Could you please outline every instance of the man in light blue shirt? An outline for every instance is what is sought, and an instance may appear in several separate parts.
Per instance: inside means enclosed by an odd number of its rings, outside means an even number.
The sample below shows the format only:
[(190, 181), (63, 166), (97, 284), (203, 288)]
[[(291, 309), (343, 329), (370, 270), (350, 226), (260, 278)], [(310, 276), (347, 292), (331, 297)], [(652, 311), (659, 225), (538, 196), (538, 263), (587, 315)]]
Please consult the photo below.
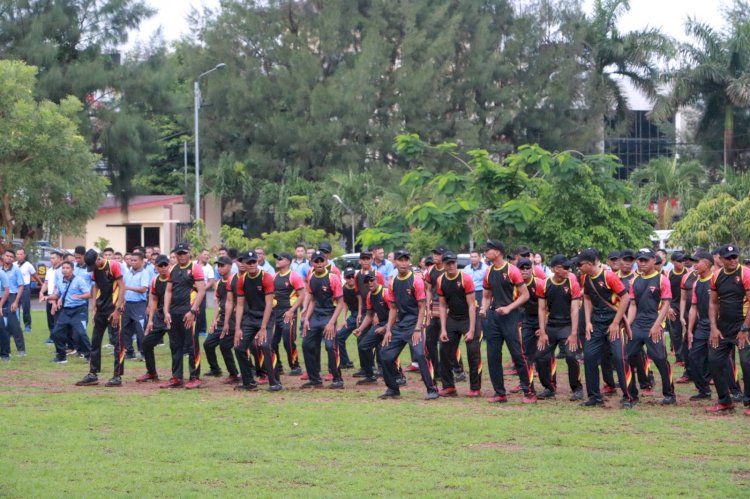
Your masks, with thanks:
[(6, 362), (10, 360), (10, 336), (5, 325), (5, 320), (3, 312), (4, 307), (9, 295), (9, 283), (7, 275), (0, 265), (0, 361)]
[(269, 274), (273, 277), (276, 273), (274, 267), (266, 260), (265, 256), (265, 252), (263, 248), (258, 247), (254, 250), (258, 258), (258, 268)]
[(131, 268), (124, 273), (125, 303), (124, 311), (121, 322), (121, 330), (125, 339), (124, 343), (128, 346), (126, 358), (131, 360), (136, 358), (132, 345), (132, 339), (135, 335), (139, 352), (138, 359), (143, 359), (142, 340), (143, 342), (149, 288), (151, 280), (151, 275), (145, 268), (144, 254), (139, 251), (134, 251), (131, 256)]
[(74, 264), (70, 262), (64, 262), (61, 267), (61, 273), (56, 277), (55, 292), (53, 299), (52, 312), (57, 318), (52, 334), (56, 352), (53, 362), (61, 364), (67, 363), (66, 347), (69, 333), (70, 332), (77, 344), (84, 344), (88, 346), (88, 352), (90, 352), (90, 341), (86, 332), (88, 315), (87, 306), (91, 288), (82, 277), (74, 275)]
[(298, 244), (295, 248), (295, 257), (292, 261), (290, 266), (291, 270), (295, 272), (299, 275), (306, 281), (308, 276), (310, 267), (309, 263), (306, 258), (306, 249), (304, 245)]
[(9, 296), (3, 307), (3, 313), (5, 324), (7, 331), (14, 339), (17, 350), (17, 355), (21, 357), (26, 355), (24, 338), (19, 316), (19, 310), (24, 288), (24, 282), (22, 274), (19, 268), (13, 265), (15, 261), (15, 253), (12, 249), (8, 249), (4, 252), (3, 259), (3, 269), (7, 275), (9, 283)]
[(385, 256), (384, 248), (380, 245), (369, 248), (373, 255), (372, 268), (384, 275), (389, 283), (390, 280), (397, 272), (392, 262), (386, 259)]

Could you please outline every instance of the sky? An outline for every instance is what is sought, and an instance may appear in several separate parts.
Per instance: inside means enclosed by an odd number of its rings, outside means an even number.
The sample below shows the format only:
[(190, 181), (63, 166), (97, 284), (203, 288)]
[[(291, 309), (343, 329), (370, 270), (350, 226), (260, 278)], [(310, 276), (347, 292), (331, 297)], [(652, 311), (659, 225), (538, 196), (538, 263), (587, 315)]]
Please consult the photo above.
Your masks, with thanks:
[[(679, 40), (685, 41), (683, 26), (689, 15), (718, 28), (722, 26), (722, 7), (730, 4), (731, 0), (631, 0), (631, 10), (620, 18), (620, 30), (624, 32), (652, 27), (660, 28), (667, 34)], [(155, 16), (143, 24), (140, 30), (131, 34), (129, 43), (127, 48), (138, 42), (147, 42), (161, 26), (163, 38), (169, 42), (177, 39), (188, 30), (186, 18), (193, 6), (200, 11), (204, 7), (219, 8), (219, 0), (147, 0), (158, 12)], [(590, 12), (595, 0), (583, 0), (584, 10)]]

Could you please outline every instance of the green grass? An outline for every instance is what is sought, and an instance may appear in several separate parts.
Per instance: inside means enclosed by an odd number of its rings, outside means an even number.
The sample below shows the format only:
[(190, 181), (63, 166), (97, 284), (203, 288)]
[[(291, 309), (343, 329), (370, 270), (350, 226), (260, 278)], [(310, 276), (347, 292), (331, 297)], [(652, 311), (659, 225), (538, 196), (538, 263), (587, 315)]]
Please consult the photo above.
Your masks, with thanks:
[[(132, 378), (143, 371), (143, 364), (130, 362), (126, 365), (126, 388), (73, 388), (72, 383), (87, 371), (80, 359), (61, 367), (50, 363), (52, 349), (42, 344), (46, 336), (41, 313), (36, 313), (34, 332), (26, 336), (30, 356), (0, 365), (0, 405), (3, 423), (0, 427), (0, 497), (99, 496), (315, 496), (529, 496), (550, 495), (658, 497), (672, 495), (746, 497), (750, 486), (750, 418), (741, 415), (714, 417), (704, 415), (704, 405), (685, 401), (693, 387), (679, 384), (680, 405), (663, 409), (646, 403), (627, 413), (616, 409), (585, 410), (563, 399), (524, 407), (517, 396), (504, 406), (491, 406), (482, 400), (448, 399), (424, 403), (422, 382), (411, 374), (401, 401), (377, 401), (378, 390), (355, 390), (349, 377), (344, 392), (286, 390), (276, 395), (264, 392), (241, 394), (215, 382), (198, 391), (162, 391), (153, 385), (137, 387)], [(168, 368), (168, 347), (157, 348), (159, 369)], [(489, 378), (484, 372), (484, 391), (489, 394)], [(105, 354), (105, 375), (110, 365)]]

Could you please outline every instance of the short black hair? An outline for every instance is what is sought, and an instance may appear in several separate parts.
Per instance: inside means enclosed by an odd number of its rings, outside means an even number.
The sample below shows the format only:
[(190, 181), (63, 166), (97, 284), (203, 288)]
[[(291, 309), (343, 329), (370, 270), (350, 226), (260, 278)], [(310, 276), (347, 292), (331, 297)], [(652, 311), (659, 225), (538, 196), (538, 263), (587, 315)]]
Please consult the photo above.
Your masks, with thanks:
[(107, 252), (113, 252), (114, 254), (114, 249), (111, 247), (106, 247), (101, 251), (102, 253)]
[(235, 259), (237, 258), (238, 254), (238, 250), (235, 248), (230, 248), (227, 250), (227, 254), (230, 258)]
[(373, 251), (381, 249), (384, 249), (382, 245), (374, 245), (369, 247), (369, 251)]
[(228, 251), (227, 247), (223, 246), (222, 246), (217, 250), (220, 251), (224, 251), (228, 252)]
[(78, 255), (83, 255), (86, 253), (86, 249), (85, 246), (79, 245), (74, 248), (74, 253)]
[(114, 255), (116, 256), (120, 255), (118, 256), (123, 256), (121, 252), (117, 251), (119, 252), (114, 252)]
[(6, 248), (4, 253), (9, 253), (14, 256), (15, 256), (15, 253), (13, 249), (9, 247), (7, 248)]
[(302, 248), (306, 250), (306, 245), (302, 243), (298, 243), (297, 245), (296, 243), (295, 249), (300, 248)]
[(68, 265), (73, 269), (74, 267), (73, 263), (71, 261), (65, 260), (61, 265), (61, 266)]

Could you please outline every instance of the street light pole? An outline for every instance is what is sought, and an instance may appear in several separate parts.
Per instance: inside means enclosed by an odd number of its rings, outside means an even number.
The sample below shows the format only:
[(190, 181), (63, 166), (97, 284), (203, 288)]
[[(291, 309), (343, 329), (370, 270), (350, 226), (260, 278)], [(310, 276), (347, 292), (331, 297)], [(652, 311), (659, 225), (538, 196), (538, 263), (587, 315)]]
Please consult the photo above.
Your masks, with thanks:
[(194, 82), (194, 123), (195, 145), (195, 221), (200, 220), (200, 147), (199, 124), (199, 114), (201, 103), (200, 79), (205, 76), (215, 71), (224, 69), (227, 65), (221, 62), (213, 68), (199, 75)]
[(351, 240), (352, 238), (351, 247), (351, 252), (354, 253), (355, 251), (355, 213), (346, 205), (338, 194), (334, 194), (333, 197), (342, 207), (350, 213), (352, 219), (351, 224)]

